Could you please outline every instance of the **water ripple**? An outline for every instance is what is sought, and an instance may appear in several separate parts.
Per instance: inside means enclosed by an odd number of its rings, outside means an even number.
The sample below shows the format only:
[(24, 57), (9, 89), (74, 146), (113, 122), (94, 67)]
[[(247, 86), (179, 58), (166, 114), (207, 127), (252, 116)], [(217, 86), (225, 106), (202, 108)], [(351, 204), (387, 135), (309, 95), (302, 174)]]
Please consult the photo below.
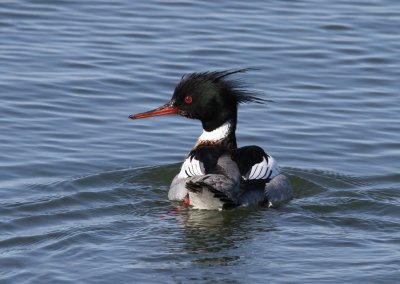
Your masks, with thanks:
[[(0, 2), (0, 28), (2, 36), (0, 51), (0, 86), (2, 99), (0, 121), (0, 282), (11, 283), (98, 282), (239, 282), (316, 282), (396, 282), (399, 263), (397, 251), (399, 222), (399, 132), (399, 26), (400, 6), (394, 1), (332, 1), (320, 5), (315, 0), (262, 2), (231, 1), (220, 3), (180, 1), (39, 1), (20, 0)], [(171, 116), (131, 122), (128, 115), (157, 107), (170, 99), (176, 83), (184, 73), (255, 66), (259, 68), (243, 76), (249, 86), (275, 102), (267, 105), (242, 105), (239, 111), (238, 145), (258, 144), (276, 158), (294, 185), (295, 197), (289, 204), (278, 209), (250, 208), (227, 212), (206, 212), (190, 210), (167, 200), (168, 187), (180, 164), (202, 130), (199, 122)]]

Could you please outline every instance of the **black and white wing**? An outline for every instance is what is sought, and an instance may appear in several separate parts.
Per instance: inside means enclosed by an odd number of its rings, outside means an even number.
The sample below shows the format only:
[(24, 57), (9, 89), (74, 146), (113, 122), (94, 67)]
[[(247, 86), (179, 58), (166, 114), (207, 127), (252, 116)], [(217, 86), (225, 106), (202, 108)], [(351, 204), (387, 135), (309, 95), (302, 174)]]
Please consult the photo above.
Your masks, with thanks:
[(187, 195), (187, 190), (186, 185), (187, 181), (192, 178), (205, 175), (205, 171), (203, 163), (194, 157), (189, 157), (185, 159), (181, 167), (180, 172), (176, 175), (171, 184), (170, 189), (168, 193), (168, 198), (171, 200), (183, 200)]
[(242, 177), (245, 181), (248, 180), (270, 180), (276, 176), (280, 174), (280, 170), (274, 158), (266, 154), (262, 156), (262, 161), (254, 164), (251, 167)]
[(257, 180), (270, 180), (279, 174), (280, 170), (275, 159), (266, 153), (261, 147), (252, 145), (254, 146), (247, 146), (236, 149), (231, 151), (232, 158), (237, 164), (239, 168), (241, 176), (244, 181)]
[(205, 171), (203, 163), (199, 160), (194, 157), (189, 156), (184, 162), (178, 175), (179, 178), (186, 178), (196, 176), (200, 176), (205, 174)]

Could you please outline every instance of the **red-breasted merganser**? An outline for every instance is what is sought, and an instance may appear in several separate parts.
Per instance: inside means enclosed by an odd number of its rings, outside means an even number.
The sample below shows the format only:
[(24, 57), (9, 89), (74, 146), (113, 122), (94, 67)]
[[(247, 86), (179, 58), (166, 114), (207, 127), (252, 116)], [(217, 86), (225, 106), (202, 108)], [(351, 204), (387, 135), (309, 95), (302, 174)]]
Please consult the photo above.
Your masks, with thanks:
[(189, 153), (183, 163), (179, 172), (173, 180), (168, 195), (169, 200), (183, 201), (185, 205), (189, 205), (197, 209), (229, 209), (239, 206), (245, 206), (259, 204), (265, 204), (270, 207), (275, 207), (292, 198), (292, 187), (287, 177), (280, 170), (275, 160), (261, 148), (257, 146), (248, 146), (237, 148), (235, 133), (236, 129), (238, 104), (249, 102), (263, 103), (268, 101), (257, 97), (255, 93), (245, 90), (239, 81), (227, 78), (231, 75), (248, 71), (250, 69), (237, 69), (233, 70), (186, 74), (176, 87), (171, 100), (159, 108), (130, 116), (131, 119), (137, 119), (170, 114), (176, 114), (201, 121), (204, 130), (194, 147)]

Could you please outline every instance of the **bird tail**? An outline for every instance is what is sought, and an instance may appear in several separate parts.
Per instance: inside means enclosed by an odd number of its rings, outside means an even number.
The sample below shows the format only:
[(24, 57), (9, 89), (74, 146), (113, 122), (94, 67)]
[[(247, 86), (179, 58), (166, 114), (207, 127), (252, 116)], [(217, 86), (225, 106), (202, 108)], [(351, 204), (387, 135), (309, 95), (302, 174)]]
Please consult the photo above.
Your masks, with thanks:
[(191, 180), (186, 183), (186, 187), (188, 190), (189, 198), (189, 202), (192, 207), (196, 209), (223, 210), (232, 209), (238, 206), (238, 204), (234, 197), (232, 196), (231, 192), (234, 185), (231, 179), (223, 175), (207, 175), (203, 176), (197, 177)]

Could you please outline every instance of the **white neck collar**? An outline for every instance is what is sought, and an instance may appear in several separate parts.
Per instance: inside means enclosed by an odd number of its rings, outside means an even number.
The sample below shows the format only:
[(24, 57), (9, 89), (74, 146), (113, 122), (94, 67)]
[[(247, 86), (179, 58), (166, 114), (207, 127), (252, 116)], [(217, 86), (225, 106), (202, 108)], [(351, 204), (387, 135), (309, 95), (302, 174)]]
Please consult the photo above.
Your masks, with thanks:
[(209, 132), (203, 129), (203, 133), (202, 133), (197, 142), (197, 144), (201, 144), (201, 142), (206, 141), (215, 142), (220, 141), (227, 137), (231, 131), (231, 129), (232, 125), (230, 120), (229, 120), (219, 127)]

